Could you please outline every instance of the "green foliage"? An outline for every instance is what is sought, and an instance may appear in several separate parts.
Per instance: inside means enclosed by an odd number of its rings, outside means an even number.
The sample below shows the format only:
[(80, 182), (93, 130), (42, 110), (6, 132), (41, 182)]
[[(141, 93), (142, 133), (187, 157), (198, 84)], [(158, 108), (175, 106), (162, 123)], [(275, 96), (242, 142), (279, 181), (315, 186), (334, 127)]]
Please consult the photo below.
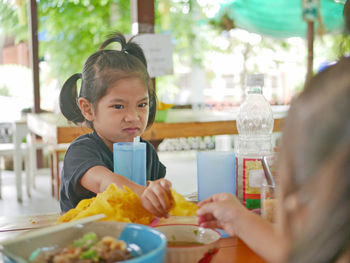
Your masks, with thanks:
[[(207, 51), (217, 49), (211, 41), (217, 36), (217, 32), (209, 26), (205, 15), (202, 11), (196, 0), (155, 0), (155, 33), (171, 33), (174, 52), (173, 56), (174, 68), (177, 69), (190, 69), (194, 67), (199, 67), (204, 68), (205, 55)], [(178, 82), (180, 77), (178, 73), (173, 75), (157, 77), (157, 94), (159, 98), (165, 97), (171, 101), (175, 99), (179, 92)]]
[[(54, 77), (58, 78), (60, 84), (72, 74), (82, 71), (83, 65), (88, 56), (97, 51), (98, 47), (106, 38), (106, 36), (115, 31), (119, 31), (126, 34), (130, 33), (130, 2), (126, 0), (40, 0), (38, 3), (38, 11), (39, 55), (41, 59), (45, 59), (53, 70)], [(0, 0), (0, 9), (1, 13), (0, 20), (4, 34), (15, 35), (17, 41), (28, 40), (28, 26), (27, 21), (20, 23), (20, 11), (27, 10), (26, 1), (20, 1), (24, 6), (16, 6), (11, 1)]]
[[(203, 23), (206, 18), (196, 0), (157, 0), (155, 6), (155, 17), (156, 33), (161, 33), (170, 30), (173, 38), (174, 48), (174, 53), (179, 56), (179, 61), (184, 65), (189, 66), (202, 65), (204, 53), (212, 47), (209, 40), (211, 35), (210, 34), (207, 23)], [(163, 19), (169, 19), (170, 23), (169, 29), (160, 28)], [(167, 2), (170, 8), (169, 12), (162, 11), (159, 7), (160, 4), (164, 4), (164, 2)]]
[(169, 75), (165, 76), (157, 77), (156, 82), (156, 84), (157, 98), (162, 101), (163, 98), (166, 98), (166, 102), (170, 101), (170, 102), (174, 101), (179, 92), (179, 88), (176, 84), (178, 80), (179, 76), (177, 75)]
[(9, 88), (8, 90), (7, 86), (3, 85), (4, 86), (0, 86), (0, 95), (5, 96), (9, 96), (10, 95)]
[(346, 56), (350, 55), (350, 35), (344, 34), (337, 34), (339, 35), (335, 35), (332, 39), (332, 54), (336, 57), (332, 59), (337, 59), (341, 57), (342, 56)]
[(61, 83), (72, 74), (82, 71), (83, 65), (87, 58), (98, 49), (99, 45), (105, 40), (107, 35), (117, 30), (126, 33), (130, 33), (130, 23), (125, 23), (130, 19), (129, 5), (128, 1), (117, 0), (113, 1), (107, 0), (102, 1), (96, 0), (71, 0), (67, 1), (57, 0), (41, 0), (39, 6), (40, 28), (40, 32), (44, 33), (44, 38), (40, 43), (40, 55), (45, 57), (51, 67), (56, 70), (56, 73)]
[[(58, 79), (60, 85), (72, 74), (82, 71), (83, 65), (89, 55), (95, 52), (100, 44), (105, 40), (107, 35), (116, 30), (129, 35), (131, 31), (130, 6), (130, 0), (37, 0), (38, 8), (39, 54), (40, 58), (46, 60), (52, 70), (52, 77)], [(207, 52), (217, 52), (223, 54), (241, 54), (245, 59), (242, 66), (247, 74), (251, 71), (259, 71), (253, 59), (267, 49), (271, 53), (282, 51), (287, 53), (291, 51), (289, 42), (283, 40), (279, 41), (263, 37), (258, 44), (250, 44), (244, 41), (241, 36), (230, 35), (229, 30), (235, 27), (234, 22), (228, 14), (224, 14), (221, 20), (208, 19), (196, 0), (155, 0), (155, 33), (171, 33), (174, 47), (174, 68), (179, 69), (183, 72), (195, 67), (206, 68)], [(23, 16), (27, 17), (27, 5), (28, 1), (22, 0), (11, 1), (7, 0), (0, 0), (0, 32), (16, 36), (16, 41), (28, 41), (28, 26), (27, 21), (23, 21)], [(179, 89), (177, 84), (181, 76), (177, 74), (157, 78), (157, 90), (161, 98), (165, 94), (170, 98), (176, 97)], [(346, 54), (350, 54), (350, 37), (342, 35), (335, 35), (330, 50), (331, 56), (336, 57)], [(206, 73), (209, 80), (215, 77), (215, 71), (207, 64)], [(246, 63), (248, 59), (253, 61), (254, 63)], [(249, 69), (246, 64), (254, 64)], [(6, 92), (5, 88), (1, 88), (0, 92)], [(227, 41), (223, 41), (224, 37), (218, 38), (225, 35)]]
[(21, 11), (19, 10), (24, 10), (25, 13), (27, 9), (20, 8), (20, 7), (13, 4), (9, 3), (9, 1), (4, 0), (0, 0), (0, 30), (1, 34), (6, 35), (12, 35), (16, 37), (15, 39), (16, 43), (20, 42), (21, 41), (27, 41), (28, 39), (28, 30), (26, 21), (21, 19)]

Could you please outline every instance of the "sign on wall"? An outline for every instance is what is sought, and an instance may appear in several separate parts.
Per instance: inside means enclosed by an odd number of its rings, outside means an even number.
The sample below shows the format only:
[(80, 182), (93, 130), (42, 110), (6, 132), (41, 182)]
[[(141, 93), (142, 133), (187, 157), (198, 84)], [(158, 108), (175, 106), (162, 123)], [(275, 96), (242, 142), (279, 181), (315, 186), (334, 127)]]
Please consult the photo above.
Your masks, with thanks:
[(171, 41), (171, 34), (141, 34), (136, 36), (133, 40), (135, 43), (139, 44), (144, 51), (148, 66), (148, 70), (150, 77), (155, 78), (153, 77), (168, 75), (173, 73), (173, 59), (172, 57), (173, 53), (173, 49)]

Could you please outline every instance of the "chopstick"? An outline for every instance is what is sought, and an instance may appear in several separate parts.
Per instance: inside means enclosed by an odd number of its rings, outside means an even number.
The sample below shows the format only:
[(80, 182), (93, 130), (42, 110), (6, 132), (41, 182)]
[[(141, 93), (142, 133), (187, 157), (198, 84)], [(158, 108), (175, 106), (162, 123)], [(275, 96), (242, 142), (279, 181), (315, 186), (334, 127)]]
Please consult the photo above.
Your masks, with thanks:
[(7, 241), (6, 241), (1, 244), (9, 244), (27, 239), (36, 237), (42, 235), (42, 234), (51, 233), (57, 232), (80, 224), (84, 224), (98, 220), (106, 217), (106, 215), (104, 214), (99, 214), (95, 215), (80, 219), (52, 226), (42, 228), (27, 232), (22, 235), (19, 236)]

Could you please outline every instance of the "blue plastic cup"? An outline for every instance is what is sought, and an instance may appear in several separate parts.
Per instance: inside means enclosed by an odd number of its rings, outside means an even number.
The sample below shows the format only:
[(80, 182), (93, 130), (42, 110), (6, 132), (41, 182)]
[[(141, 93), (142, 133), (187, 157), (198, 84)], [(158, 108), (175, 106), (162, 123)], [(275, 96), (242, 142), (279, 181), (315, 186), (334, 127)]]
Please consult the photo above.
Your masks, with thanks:
[(197, 172), (198, 194), (198, 201), (201, 201), (216, 193), (223, 193), (223, 192), (235, 194), (236, 188), (236, 179), (235, 158), (235, 154), (231, 151), (206, 151), (202, 152), (197, 152)]
[(141, 185), (146, 186), (146, 143), (142, 142), (119, 142), (113, 144), (114, 169), (114, 173), (122, 175), (132, 181), (136, 183)]

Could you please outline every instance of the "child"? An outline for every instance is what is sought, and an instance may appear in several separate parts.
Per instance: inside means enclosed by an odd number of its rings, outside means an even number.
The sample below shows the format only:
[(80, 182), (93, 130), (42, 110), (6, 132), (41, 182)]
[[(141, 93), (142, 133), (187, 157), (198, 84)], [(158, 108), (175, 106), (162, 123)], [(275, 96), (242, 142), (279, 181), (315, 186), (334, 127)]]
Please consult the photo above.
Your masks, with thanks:
[[(61, 178), (60, 195), (60, 205), (63, 212), (75, 207), (80, 200), (93, 197), (98, 193), (103, 192), (111, 182), (120, 187), (127, 186), (140, 196), (143, 207), (158, 217), (166, 217), (173, 201), (170, 189), (171, 183), (164, 178), (166, 171), (165, 166), (161, 163), (153, 146), (145, 140), (140, 141), (147, 143), (147, 180), (149, 180), (147, 187), (139, 185), (118, 174), (113, 173), (113, 144), (117, 142), (132, 142), (133, 138), (142, 134), (146, 128), (151, 126), (155, 118), (156, 106), (156, 99), (150, 77), (147, 71), (147, 64), (143, 51), (137, 44), (130, 41), (126, 42), (125, 38), (121, 33), (116, 33), (103, 43), (98, 51), (91, 55), (85, 63), (83, 72), (72, 75), (63, 85), (60, 95), (60, 108), (65, 117), (76, 124), (84, 122), (94, 131), (90, 134), (86, 134), (79, 137), (71, 144), (65, 155)], [(114, 41), (121, 45), (121, 51), (104, 49)], [(78, 97), (76, 81), (81, 78), (81, 86)]]
[(278, 187), (279, 192), (277, 209), (278, 213), (276, 226), (271, 225), (255, 214), (245, 209), (233, 195), (227, 194), (218, 194), (210, 197), (199, 204), (200, 208), (197, 212), (199, 216), (199, 224), (205, 227), (218, 227), (222, 228), (231, 235), (236, 235), (244, 241), (254, 250), (269, 262), (293, 262), (297, 263), (328, 262), (350, 262), (350, 86), (350, 58), (342, 58), (338, 63), (326, 69), (311, 79), (304, 91), (292, 104), (283, 131), (281, 151), (277, 162), (280, 183)]

